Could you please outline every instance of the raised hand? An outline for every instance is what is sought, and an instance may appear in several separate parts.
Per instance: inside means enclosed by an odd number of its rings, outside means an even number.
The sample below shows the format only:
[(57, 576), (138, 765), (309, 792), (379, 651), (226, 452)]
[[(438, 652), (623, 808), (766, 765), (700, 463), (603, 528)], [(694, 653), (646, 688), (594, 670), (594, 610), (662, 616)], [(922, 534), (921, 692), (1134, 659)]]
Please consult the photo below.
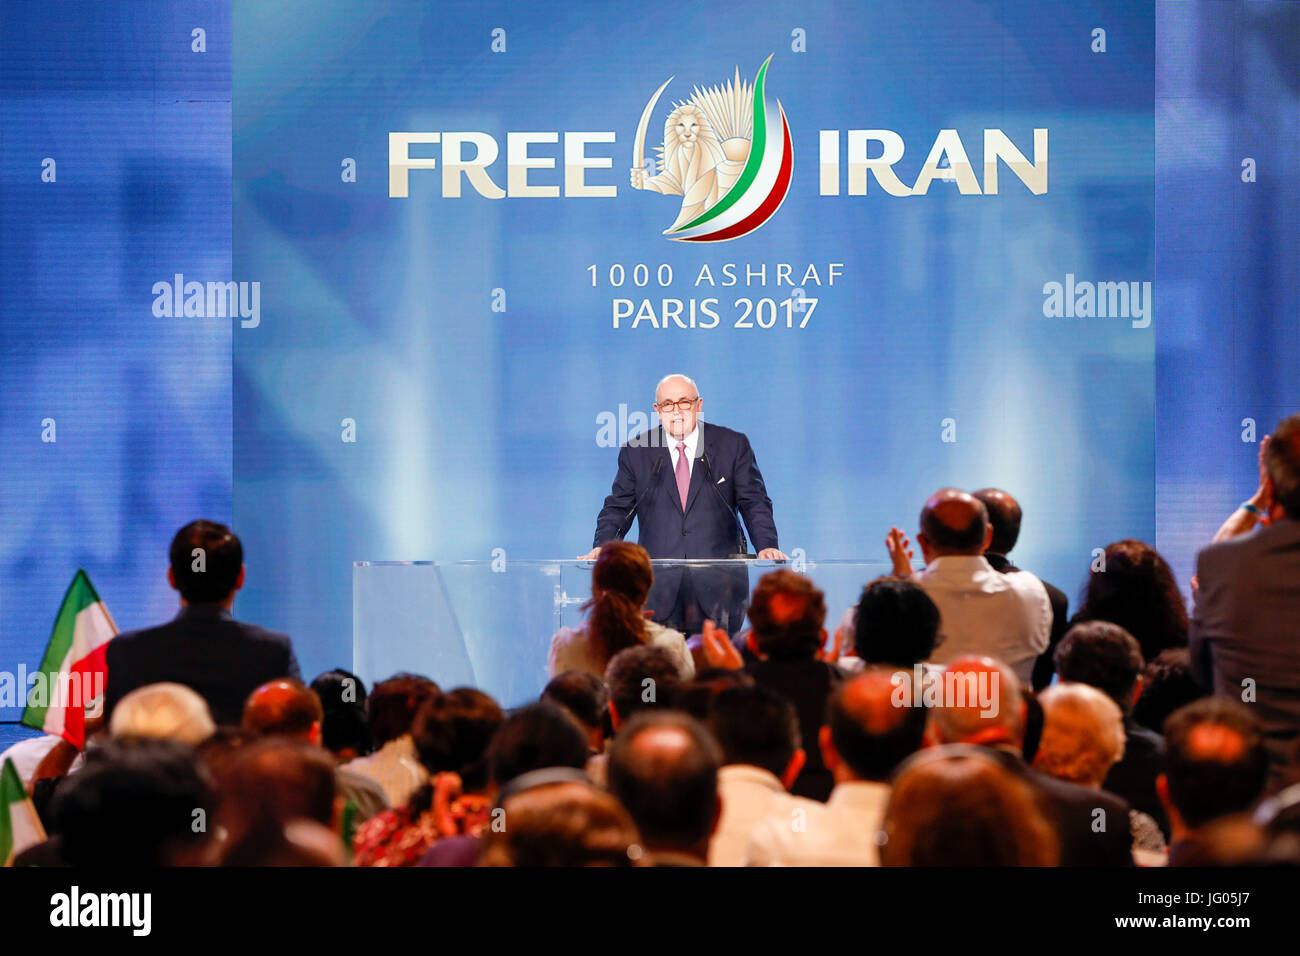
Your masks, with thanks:
[(886, 539), (886, 546), (893, 565), (893, 573), (898, 576), (910, 576), (913, 572), (911, 561), (913, 554), (909, 540), (903, 531), (895, 527), (891, 527)]
[(703, 624), (701, 645), (705, 658), (711, 667), (735, 670), (743, 668), (743, 658), (726, 633), (715, 626), (714, 621), (706, 619)]

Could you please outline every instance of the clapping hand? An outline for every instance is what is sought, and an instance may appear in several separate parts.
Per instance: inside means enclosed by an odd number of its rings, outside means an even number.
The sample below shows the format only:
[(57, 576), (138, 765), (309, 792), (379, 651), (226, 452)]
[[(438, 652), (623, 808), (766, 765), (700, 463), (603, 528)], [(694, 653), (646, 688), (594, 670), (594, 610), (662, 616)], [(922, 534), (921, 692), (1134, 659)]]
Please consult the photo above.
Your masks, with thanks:
[(705, 658), (711, 667), (733, 670), (741, 669), (744, 663), (742, 656), (731, 641), (727, 633), (716, 627), (713, 621), (706, 619), (703, 624), (701, 645)]
[(893, 565), (893, 573), (898, 576), (905, 577), (910, 576), (913, 572), (911, 561), (913, 554), (909, 540), (903, 531), (895, 527), (891, 527), (886, 539), (886, 546)]

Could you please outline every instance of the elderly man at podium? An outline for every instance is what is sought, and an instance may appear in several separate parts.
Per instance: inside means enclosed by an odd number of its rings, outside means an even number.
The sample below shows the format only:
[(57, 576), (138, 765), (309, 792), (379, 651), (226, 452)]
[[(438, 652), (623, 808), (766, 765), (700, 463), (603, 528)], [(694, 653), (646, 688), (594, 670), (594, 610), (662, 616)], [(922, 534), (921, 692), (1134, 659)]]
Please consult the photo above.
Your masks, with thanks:
[[(754, 557), (783, 560), (769, 498), (748, 439), (740, 432), (699, 420), (703, 402), (694, 380), (682, 374), (670, 374), (657, 383), (654, 406), (661, 425), (632, 437), (619, 451), (617, 474), (597, 520), (592, 551), (580, 557), (593, 561), (603, 543), (624, 538), (635, 516), (638, 524), (638, 542), (655, 559), (713, 559)], [(707, 618), (729, 632), (741, 627), (749, 592), (747, 567), (694, 565), (659, 569), (647, 605), (658, 623), (690, 634), (698, 632)], [(759, 553), (749, 554), (737, 511)]]

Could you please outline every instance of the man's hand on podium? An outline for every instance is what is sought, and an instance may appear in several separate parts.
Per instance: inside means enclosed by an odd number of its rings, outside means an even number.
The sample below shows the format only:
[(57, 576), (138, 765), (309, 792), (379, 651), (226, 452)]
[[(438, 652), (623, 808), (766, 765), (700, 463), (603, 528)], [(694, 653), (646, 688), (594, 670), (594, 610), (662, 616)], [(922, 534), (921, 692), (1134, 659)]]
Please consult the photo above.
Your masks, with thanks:
[(758, 552), (757, 558), (767, 560), (789, 560), (787, 555), (776, 548), (765, 548)]

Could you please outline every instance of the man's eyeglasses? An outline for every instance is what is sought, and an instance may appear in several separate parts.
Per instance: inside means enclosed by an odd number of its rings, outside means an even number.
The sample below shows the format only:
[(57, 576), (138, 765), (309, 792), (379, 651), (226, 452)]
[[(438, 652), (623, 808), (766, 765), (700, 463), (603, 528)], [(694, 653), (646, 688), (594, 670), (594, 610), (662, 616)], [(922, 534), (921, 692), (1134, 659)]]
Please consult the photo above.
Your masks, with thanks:
[(701, 399), (698, 397), (686, 399), (686, 398), (675, 401), (667, 401), (658, 403), (656, 407), (661, 414), (674, 411), (676, 408), (684, 411), (689, 409), (693, 406)]

